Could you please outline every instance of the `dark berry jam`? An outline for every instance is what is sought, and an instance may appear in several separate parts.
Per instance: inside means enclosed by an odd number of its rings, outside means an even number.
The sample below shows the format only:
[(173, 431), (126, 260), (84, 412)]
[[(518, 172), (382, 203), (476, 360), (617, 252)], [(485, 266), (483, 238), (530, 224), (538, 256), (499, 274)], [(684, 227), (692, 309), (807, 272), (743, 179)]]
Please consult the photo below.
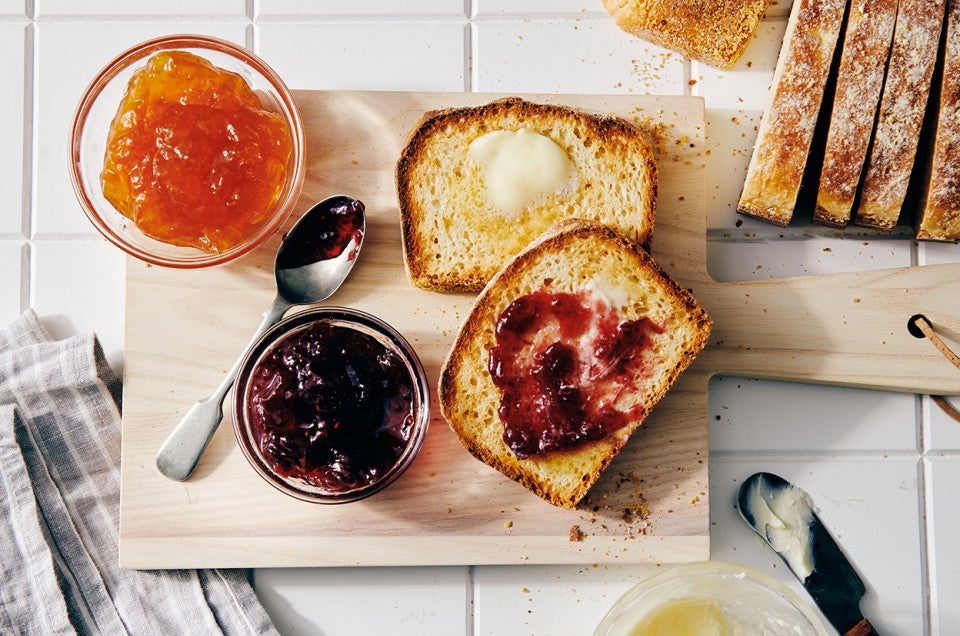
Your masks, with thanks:
[(294, 238), (285, 236), (278, 252), (277, 259), (277, 266), (283, 269), (290, 269), (338, 257), (353, 243), (353, 251), (347, 258), (353, 258), (358, 250), (364, 231), (364, 203), (349, 197), (333, 197), (322, 202), (325, 209), (318, 214), (311, 214), (302, 221), (305, 225), (298, 228)]
[(407, 365), (401, 357), (372, 335), (325, 320), (318, 320), (278, 341), (262, 358), (252, 372), (247, 391), (248, 418), (254, 443), (267, 467), (280, 477), (297, 480), (330, 493), (342, 493), (369, 486), (381, 480), (398, 462), (412, 436), (415, 423), (413, 381)]
[(488, 363), (491, 376), (501, 395), (499, 415), (504, 424), (503, 441), (520, 458), (574, 448), (585, 442), (601, 439), (629, 423), (644, 416), (642, 405), (619, 408), (620, 398), (637, 389), (640, 381), (647, 373), (643, 354), (650, 346), (650, 335), (662, 333), (663, 329), (645, 317), (620, 323), (617, 311), (592, 292), (569, 293), (540, 290), (514, 300), (502, 313), (496, 324), (496, 346), (491, 350)]

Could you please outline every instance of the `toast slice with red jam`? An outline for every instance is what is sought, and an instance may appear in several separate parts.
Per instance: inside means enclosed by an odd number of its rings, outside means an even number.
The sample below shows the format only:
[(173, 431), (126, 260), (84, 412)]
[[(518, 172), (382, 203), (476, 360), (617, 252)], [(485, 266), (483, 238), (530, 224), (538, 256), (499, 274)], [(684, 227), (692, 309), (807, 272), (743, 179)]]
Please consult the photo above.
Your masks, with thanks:
[(465, 321), (441, 371), (439, 394), (442, 414), (463, 445), (479, 460), (517, 481), (549, 503), (573, 509), (706, 343), (713, 322), (693, 296), (667, 275), (641, 247), (607, 226), (574, 218), (551, 229), (512, 260), (486, 285)]

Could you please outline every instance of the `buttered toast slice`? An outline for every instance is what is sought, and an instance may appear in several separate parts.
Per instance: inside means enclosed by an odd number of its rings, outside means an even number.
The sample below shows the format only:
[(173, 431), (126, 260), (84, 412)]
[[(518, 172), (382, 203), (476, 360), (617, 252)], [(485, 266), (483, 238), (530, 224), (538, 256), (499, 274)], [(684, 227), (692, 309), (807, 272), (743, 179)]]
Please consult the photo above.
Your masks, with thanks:
[(569, 220), (552, 229), (507, 264), (485, 287), (465, 321), (441, 371), (439, 394), (442, 414), (463, 445), (478, 458), (554, 505), (573, 509), (706, 343), (713, 322), (693, 297), (666, 274), (642, 248), (606, 226), (581, 220)]
[(513, 97), (476, 107), (451, 109), (427, 113), (412, 133), (395, 169), (401, 222), (404, 263), (412, 285), (437, 291), (478, 291), (508, 261), (553, 224), (568, 218), (580, 217), (611, 226), (629, 238), (648, 248), (654, 222), (657, 176), (653, 154), (641, 131), (617, 117), (598, 116), (562, 106), (536, 104)]

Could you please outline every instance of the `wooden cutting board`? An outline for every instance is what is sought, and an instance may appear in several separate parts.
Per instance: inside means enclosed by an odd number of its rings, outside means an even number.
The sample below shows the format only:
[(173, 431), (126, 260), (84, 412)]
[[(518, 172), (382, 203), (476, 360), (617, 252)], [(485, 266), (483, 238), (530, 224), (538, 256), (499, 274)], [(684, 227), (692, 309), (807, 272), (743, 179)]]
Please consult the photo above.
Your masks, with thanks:
[[(340, 506), (311, 505), (280, 494), (254, 474), (239, 451), (230, 424), (230, 410), (193, 476), (184, 483), (167, 480), (154, 467), (155, 452), (192, 402), (210, 393), (239, 353), (274, 296), (272, 265), (280, 235), (238, 264), (200, 271), (175, 271), (127, 261), (125, 356), (121, 483), (120, 562), (126, 568), (654, 562), (676, 562), (709, 559), (707, 383), (714, 372), (951, 395), (960, 393), (960, 374), (927, 342), (908, 335), (905, 322), (915, 313), (925, 313), (951, 346), (960, 342), (960, 266), (941, 266), (751, 283), (715, 283), (706, 270), (703, 100), (689, 97), (533, 95), (526, 98), (623, 116), (648, 132), (658, 155), (660, 190), (653, 253), (658, 262), (701, 300), (716, 321), (709, 346), (664, 399), (576, 511), (555, 508), (472, 458), (454, 438), (436, 408), (426, 442), (414, 464), (394, 485), (367, 500)], [(410, 287), (403, 270), (392, 168), (410, 130), (425, 110), (487, 102), (495, 95), (344, 92), (299, 92), (297, 96), (307, 129), (308, 169), (302, 197), (291, 223), (314, 202), (338, 192), (358, 197), (368, 205), (367, 240), (349, 281), (328, 303), (361, 308), (388, 321), (414, 345), (435, 388), (440, 365), (472, 301), (472, 296), (435, 294)], [(570, 540), (575, 526), (583, 533), (581, 540)]]

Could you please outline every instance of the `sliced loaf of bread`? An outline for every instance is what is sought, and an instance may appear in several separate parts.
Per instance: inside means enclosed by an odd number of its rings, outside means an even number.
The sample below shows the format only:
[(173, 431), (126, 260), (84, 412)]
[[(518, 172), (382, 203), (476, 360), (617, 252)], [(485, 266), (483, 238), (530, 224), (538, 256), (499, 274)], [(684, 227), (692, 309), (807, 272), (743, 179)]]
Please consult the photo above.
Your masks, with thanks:
[(781, 226), (789, 225), (795, 209), (837, 44), (844, 20), (847, 0), (795, 0), (792, 9), (772, 82), (768, 105), (762, 116), (757, 138), (737, 208), (738, 212)]
[(849, 223), (873, 132), (897, 15), (898, 0), (852, 0), (849, 10), (825, 150), (813, 218), (817, 222), (836, 227), (844, 227)]

